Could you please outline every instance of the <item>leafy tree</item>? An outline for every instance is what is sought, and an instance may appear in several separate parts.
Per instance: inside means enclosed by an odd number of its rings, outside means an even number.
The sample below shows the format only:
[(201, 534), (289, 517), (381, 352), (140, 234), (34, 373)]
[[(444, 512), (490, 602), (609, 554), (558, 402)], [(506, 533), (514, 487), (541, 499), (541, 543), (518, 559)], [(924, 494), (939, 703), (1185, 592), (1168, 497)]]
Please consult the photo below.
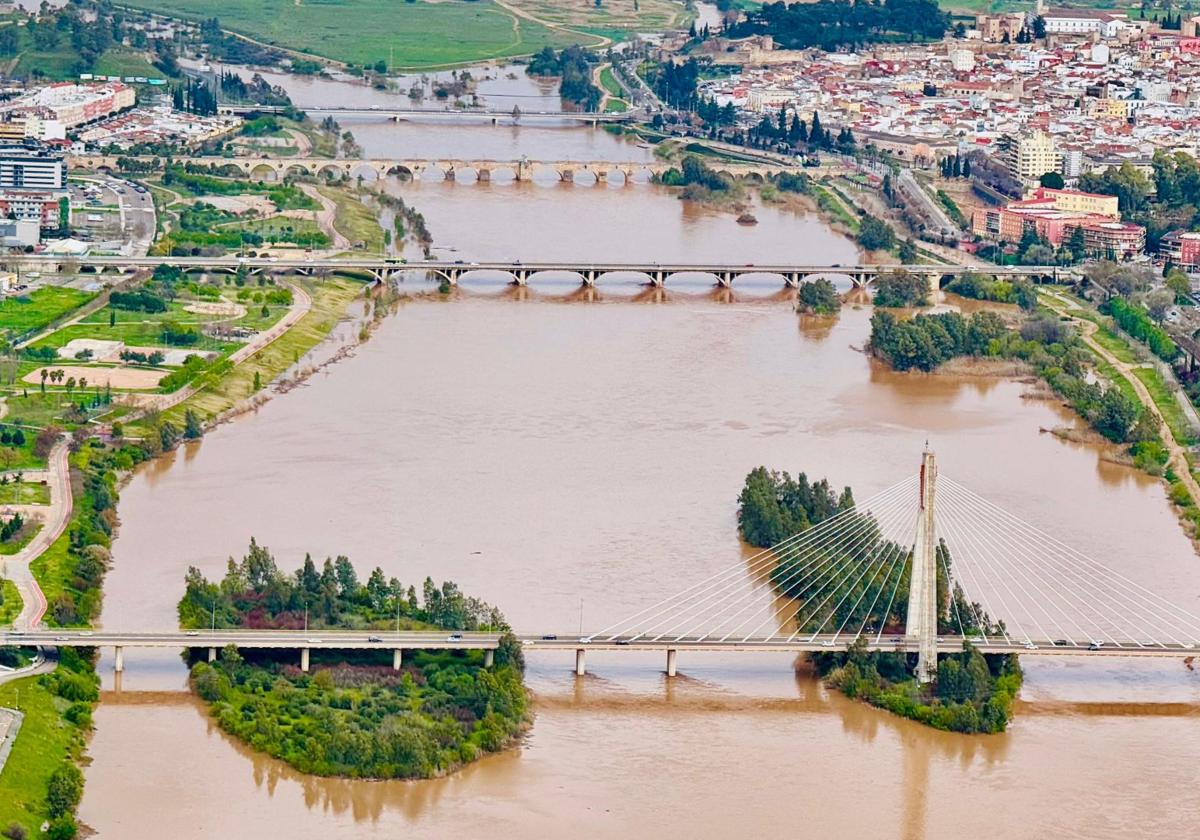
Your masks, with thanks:
[(800, 283), (798, 291), (798, 310), (821, 315), (835, 314), (841, 307), (841, 299), (832, 283), (828, 279), (820, 278)]
[(896, 239), (894, 229), (887, 223), (868, 214), (863, 216), (860, 222), (860, 228), (856, 238), (859, 243), (868, 250), (889, 250), (894, 247)]
[(48, 779), (46, 803), (49, 816), (53, 819), (65, 815), (73, 814), (81, 799), (83, 787), (83, 779), (81, 771), (73, 763), (65, 762), (57, 767)]
[(898, 308), (928, 305), (929, 282), (923, 277), (902, 270), (882, 275), (876, 282), (876, 292), (874, 300), (876, 306)]
[(1052, 170), (1041, 175), (1039, 181), (1041, 186), (1051, 189), (1060, 190), (1064, 188), (1065, 184), (1064, 177), (1059, 173)]

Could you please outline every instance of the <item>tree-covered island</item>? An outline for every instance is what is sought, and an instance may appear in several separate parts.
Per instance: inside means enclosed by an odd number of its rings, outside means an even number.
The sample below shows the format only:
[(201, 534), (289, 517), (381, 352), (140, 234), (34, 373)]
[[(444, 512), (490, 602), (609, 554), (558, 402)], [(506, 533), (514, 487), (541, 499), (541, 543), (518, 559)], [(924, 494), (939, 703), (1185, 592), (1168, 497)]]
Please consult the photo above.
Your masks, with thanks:
[(487, 630), (504, 632), (493, 666), (485, 668), (483, 651), (407, 651), (400, 671), (392, 670), (392, 651), (314, 651), (310, 672), (301, 672), (294, 651), (226, 650), (213, 662), (193, 661), (190, 683), (223, 729), (252, 746), (308, 774), (362, 778), (427, 778), (443, 774), (512, 743), (528, 726), (529, 706), (523, 679), (524, 662), (520, 646), (497, 608), (463, 594), (452, 581), (437, 586), (427, 577), (421, 595), (375, 568), (364, 584), (347, 558), (328, 559), (319, 568), (309, 556), (294, 574), (281, 572), (269, 550), (253, 541), (240, 563), (230, 558), (224, 579), (211, 583), (194, 567), (187, 572), (186, 591), (177, 608), (184, 628), (326, 629)]
[[(770, 576), (777, 592), (801, 605), (817, 598), (835, 605), (832, 622), (888, 635), (904, 633), (913, 547), (890, 544), (871, 514), (855, 511), (854, 495), (848, 486), (838, 494), (826, 480), (811, 482), (803, 472), (796, 477), (758, 467), (749, 473), (738, 501), (738, 520), (742, 539), (754, 546), (767, 549), (840, 513), (860, 522), (843, 526), (803, 551), (805, 567), (840, 566), (845, 562), (885, 565), (887, 558), (902, 557), (908, 568), (890, 585), (881, 568), (868, 568), (864, 573), (833, 582), (834, 592), (829, 595), (829, 579), (794, 574), (799, 558), (783, 555)], [(1004, 732), (1023, 678), (1015, 655), (984, 655), (965, 641), (963, 653), (941, 656), (935, 682), (921, 686), (912, 674), (916, 654), (866, 651), (865, 644), (855, 644), (847, 652), (813, 653), (812, 662), (827, 684), (849, 696), (939, 729), (967, 733)], [(952, 557), (944, 541), (938, 545), (937, 589), (939, 634), (973, 637), (1003, 633), (1003, 623), (993, 622), (979, 604), (968, 602), (960, 586), (952, 578)], [(806, 619), (798, 609), (799, 626), (785, 627), (786, 631), (814, 632), (829, 613), (816, 611)], [(885, 550), (862, 551), (864, 539), (885, 546)]]

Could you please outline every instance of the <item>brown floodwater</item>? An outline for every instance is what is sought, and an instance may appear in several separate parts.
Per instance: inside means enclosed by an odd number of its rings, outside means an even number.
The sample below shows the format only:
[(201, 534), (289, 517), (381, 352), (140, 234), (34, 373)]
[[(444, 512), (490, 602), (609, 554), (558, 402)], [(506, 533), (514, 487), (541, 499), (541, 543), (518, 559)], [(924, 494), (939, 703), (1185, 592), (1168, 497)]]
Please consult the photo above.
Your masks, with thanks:
[[(864, 498), (914, 471), (927, 438), (943, 472), (1146, 586), (1200, 612), (1200, 562), (1174, 520), (1159, 483), (1039, 430), (1071, 422), (1056, 404), (1022, 398), (1026, 385), (1004, 379), (898, 375), (879, 369), (858, 351), (869, 331), (870, 308), (846, 308), (834, 323), (801, 319), (764, 283), (718, 296), (697, 284), (648, 298), (600, 290), (590, 303), (551, 283), (521, 293), (467, 285), (450, 300), (405, 304), (355, 355), (189, 447), (138, 472), (123, 491), (102, 622), (122, 629), (171, 627), (188, 565), (213, 576), (255, 536), (289, 569), (304, 557), (341, 554), (417, 585), (428, 574), (498, 604), (519, 631), (567, 633), (602, 627), (747, 556), (735, 533), (735, 500), (745, 473), (758, 463), (829, 478)], [(106, 838), (484, 836), (691, 837), (1158, 837), (1191, 835), (1200, 809), (1200, 677), (1177, 662), (1038, 662), (1031, 659), (1015, 722), (1005, 736), (965, 737), (936, 732), (828, 693), (787, 656), (684, 654), (678, 679), (667, 681), (657, 656), (592, 653), (587, 677), (574, 677), (569, 653), (530, 653), (528, 683), (536, 695), (534, 727), (521, 746), (444, 779), (416, 783), (327, 780), (304, 776), (225, 737), (187, 693), (179, 657), (134, 651), (116, 693), (108, 655), (80, 818)], [(731, 262), (853, 261), (854, 247), (818, 224), (769, 207), (756, 209), (761, 224), (745, 229), (724, 215), (685, 206), (659, 189), (393, 184), (426, 215), (445, 258), (726, 259)]]

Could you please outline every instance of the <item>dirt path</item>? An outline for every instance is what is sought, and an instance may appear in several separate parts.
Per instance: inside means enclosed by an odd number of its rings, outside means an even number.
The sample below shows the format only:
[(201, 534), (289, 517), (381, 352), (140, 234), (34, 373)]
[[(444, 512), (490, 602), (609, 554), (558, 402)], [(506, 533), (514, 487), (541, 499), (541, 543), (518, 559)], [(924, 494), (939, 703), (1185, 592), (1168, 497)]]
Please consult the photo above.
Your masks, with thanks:
[(306, 157), (310, 155), (312, 151), (312, 143), (309, 137), (303, 132), (296, 129), (287, 129), (287, 132), (295, 142), (297, 151), (297, 156), (302, 157)]
[(570, 27), (540, 19), (528, 11), (500, 0), (495, 0), (496, 5), (518, 17), (533, 22), (550, 29), (588, 39), (598, 38), (600, 42), (584, 45), (594, 49), (601, 49), (609, 46), (614, 42), (611, 38), (592, 34), (570, 28)]
[(1081, 337), (1090, 349), (1114, 367), (1133, 388), (1141, 402), (1161, 423), (1163, 442), (1169, 453), (1169, 465), (1187, 488), (1194, 504), (1200, 505), (1200, 486), (1193, 476), (1187, 457), (1187, 450), (1175, 440), (1163, 415), (1144, 384), (1133, 372), (1139, 366), (1124, 363), (1092, 338), (1098, 327), (1093, 321), (1075, 316), (1071, 310), (1079, 308), (1077, 304), (1048, 292), (1042, 299), (1057, 314), (1071, 318), (1073, 322), (1081, 327)]
[(347, 238), (338, 231), (334, 225), (337, 209), (336, 203), (322, 194), (313, 184), (300, 184), (301, 189), (308, 195), (321, 204), (321, 210), (317, 211), (315, 219), (320, 229), (330, 237), (331, 246), (332, 250), (345, 250), (350, 248), (351, 244)]
[(36, 628), (47, 610), (47, 601), (30, 569), (30, 563), (44, 552), (64, 531), (70, 519), (73, 507), (70, 484), (67, 441), (63, 439), (55, 446), (48, 459), (49, 480), (51, 491), (51, 505), (38, 508), (44, 515), (43, 526), (27, 546), (4, 560), (5, 575), (16, 585), (23, 602), (21, 613), (17, 616), (13, 626), (28, 629)]

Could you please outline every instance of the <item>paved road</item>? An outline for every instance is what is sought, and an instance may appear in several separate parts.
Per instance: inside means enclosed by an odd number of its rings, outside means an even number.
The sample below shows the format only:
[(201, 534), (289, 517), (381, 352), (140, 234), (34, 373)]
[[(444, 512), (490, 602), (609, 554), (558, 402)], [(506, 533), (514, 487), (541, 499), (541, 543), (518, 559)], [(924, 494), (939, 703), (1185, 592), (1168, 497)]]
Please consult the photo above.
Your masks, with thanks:
[(64, 531), (70, 519), (73, 506), (70, 484), (68, 458), (68, 443), (64, 438), (54, 447), (49, 457), (49, 482), (51, 493), (51, 505), (40, 509), (45, 512), (42, 527), (31, 542), (20, 551), (4, 559), (5, 576), (14, 581), (23, 601), (22, 610), (14, 622), (14, 628), (32, 629), (39, 625), (48, 605), (39, 585), (31, 573), (29, 564), (52, 544)]
[[(438, 631), (404, 632), (326, 630), (169, 630), (145, 632), (72, 631), (63, 630), (0, 634), (0, 643), (87, 647), (219, 648), (229, 644), (244, 648), (300, 649), (495, 649), (500, 641), (499, 633)], [(638, 636), (612, 637), (544, 634), (517, 636), (527, 650), (700, 651), (775, 652), (812, 652), (845, 650), (855, 639), (847, 634), (826, 634), (793, 638), (779, 636), (730, 639), (702, 636), (658, 639)], [(995, 638), (971, 640), (983, 652), (1031, 655), (1139, 656), (1185, 658), (1195, 656), (1200, 648), (1200, 640), (1145, 641), (1095, 644), (1090, 640), (1009, 640)], [(917, 652), (918, 641), (903, 636), (889, 635), (867, 639), (867, 649), (891, 652)], [(962, 636), (940, 636), (936, 645), (942, 654), (962, 651)]]

